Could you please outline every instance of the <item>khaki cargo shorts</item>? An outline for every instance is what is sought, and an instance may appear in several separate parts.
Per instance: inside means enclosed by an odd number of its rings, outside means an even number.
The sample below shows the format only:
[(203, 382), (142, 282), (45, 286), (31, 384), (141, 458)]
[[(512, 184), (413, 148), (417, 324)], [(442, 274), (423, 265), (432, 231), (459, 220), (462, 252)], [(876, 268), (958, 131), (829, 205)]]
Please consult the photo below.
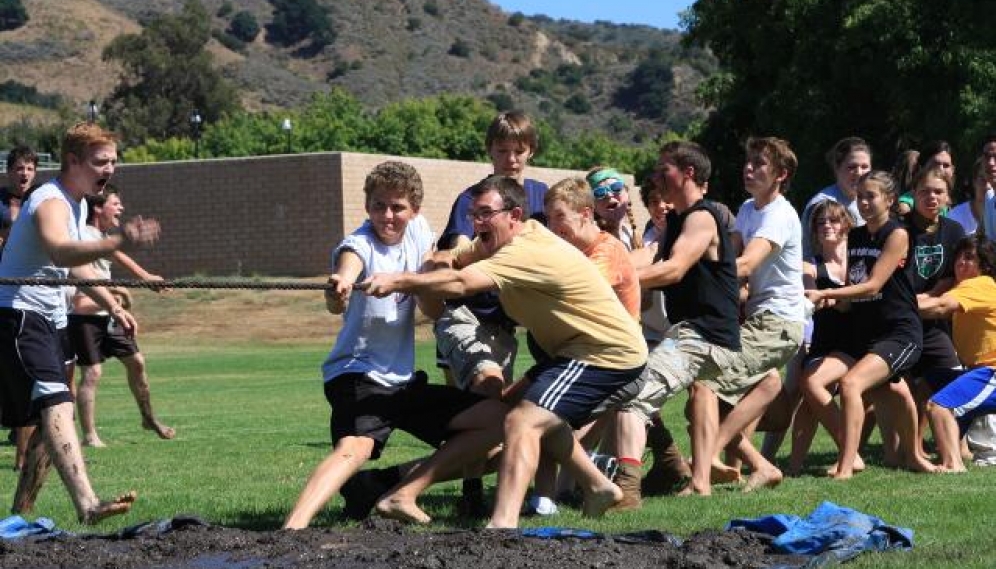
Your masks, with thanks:
[(738, 358), (739, 352), (712, 344), (703, 339), (693, 328), (682, 322), (674, 325), (668, 331), (664, 340), (650, 352), (645, 370), (639, 380), (625, 387), (611, 397), (607, 404), (610, 408), (635, 413), (648, 423), (666, 401), (684, 391), (695, 381), (709, 380), (719, 376)]
[(722, 400), (732, 405), (736, 404), (771, 370), (780, 371), (797, 352), (804, 339), (804, 322), (787, 320), (768, 311), (762, 311), (749, 317), (741, 327), (741, 339), (742, 349), (732, 363), (724, 368), (720, 375), (710, 378), (700, 378), (701, 383), (710, 389)]
[(450, 366), (456, 387), (465, 390), (469, 388), (471, 379), (486, 369), (500, 368), (506, 384), (513, 382), (513, 366), (518, 347), (518, 343), (513, 328), (489, 322), (481, 322), (467, 306), (447, 307), (444, 313), (436, 322), (434, 329), (440, 358)]

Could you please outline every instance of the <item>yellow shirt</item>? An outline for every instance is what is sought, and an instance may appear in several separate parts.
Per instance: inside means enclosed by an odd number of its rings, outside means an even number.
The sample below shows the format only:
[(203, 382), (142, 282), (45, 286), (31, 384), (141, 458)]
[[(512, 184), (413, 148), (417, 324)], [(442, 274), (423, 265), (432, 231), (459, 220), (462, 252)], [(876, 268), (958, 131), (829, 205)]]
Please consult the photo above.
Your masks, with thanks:
[(971, 367), (983, 366), (996, 367), (996, 281), (986, 275), (965, 280), (946, 293), (954, 298), (959, 304), (962, 311), (953, 313), (953, 342), (960, 359), (964, 365)]
[[(648, 355), (639, 324), (625, 309), (609, 284), (596, 267), (584, 254), (534, 220), (528, 220), (522, 232), (491, 257), (472, 264), (488, 276), (498, 285), (500, 303), (508, 315), (531, 332), (539, 345), (546, 353), (556, 357), (564, 357), (611, 369), (631, 369), (644, 364)], [(477, 240), (470, 247), (476, 250)]]

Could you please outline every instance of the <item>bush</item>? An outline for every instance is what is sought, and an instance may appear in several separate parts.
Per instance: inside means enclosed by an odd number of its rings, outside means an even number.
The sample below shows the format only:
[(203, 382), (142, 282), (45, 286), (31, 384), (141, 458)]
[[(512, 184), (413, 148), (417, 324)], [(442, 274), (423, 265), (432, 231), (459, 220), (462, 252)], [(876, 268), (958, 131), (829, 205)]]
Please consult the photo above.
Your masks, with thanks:
[(418, 30), (422, 27), (422, 22), (420, 18), (414, 17), (409, 17), (407, 21), (407, 30), (411, 32)]
[(260, 27), (254, 15), (247, 11), (239, 11), (233, 18), (227, 31), (231, 35), (244, 42), (250, 42), (254, 41), (260, 31)]
[(288, 47), (310, 38), (312, 43), (310, 51), (317, 53), (323, 47), (333, 42), (336, 37), (327, 13), (327, 9), (320, 5), (314, 0), (269, 0), (274, 9), (272, 22), (266, 26), (268, 41)]
[(506, 92), (495, 92), (488, 95), (487, 98), (495, 107), (499, 112), (503, 111), (507, 111), (515, 108), (512, 96)]
[(27, 12), (20, 0), (0, 0), (0, 31), (4, 31), (16, 29), (26, 24), (29, 19)]
[(564, 103), (564, 107), (572, 112), (576, 114), (584, 114), (589, 112), (592, 110), (592, 106), (588, 99), (582, 94), (578, 93), (571, 96)]
[(216, 14), (216, 16), (220, 18), (224, 18), (233, 12), (234, 8), (230, 1), (226, 0), (219, 8)]
[(511, 26), (515, 27), (519, 27), (523, 23), (525, 19), (525, 15), (521, 12), (516, 12), (510, 16), (507, 23)]
[(423, 9), (425, 13), (435, 17), (438, 17), (440, 14), (440, 10), (438, 4), (433, 0), (427, 0), (423, 5)]
[(45, 94), (39, 93), (35, 87), (23, 84), (13, 80), (8, 80), (0, 84), (0, 101), (37, 106), (54, 109), (58, 107), (63, 100), (59, 95), (53, 94)]
[(470, 56), (471, 50), (470, 46), (465, 40), (458, 38), (451, 46), (447, 54), (458, 57), (467, 58)]
[(212, 30), (211, 35), (220, 43), (229, 50), (240, 52), (245, 49), (246, 44), (242, 41), (229, 33), (218, 30)]

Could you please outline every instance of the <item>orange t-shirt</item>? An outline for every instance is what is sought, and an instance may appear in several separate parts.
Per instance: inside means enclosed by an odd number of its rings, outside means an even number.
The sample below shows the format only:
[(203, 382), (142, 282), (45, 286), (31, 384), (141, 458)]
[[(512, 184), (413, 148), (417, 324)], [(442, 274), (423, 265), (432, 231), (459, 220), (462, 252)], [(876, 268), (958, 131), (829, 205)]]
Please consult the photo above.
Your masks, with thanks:
[(617, 296), (627, 311), (636, 321), (640, 321), (641, 301), (641, 293), (640, 284), (634, 267), (630, 259), (628, 250), (622, 242), (608, 233), (602, 231), (593, 245), (583, 252), (597, 267), (602, 275), (609, 283)]

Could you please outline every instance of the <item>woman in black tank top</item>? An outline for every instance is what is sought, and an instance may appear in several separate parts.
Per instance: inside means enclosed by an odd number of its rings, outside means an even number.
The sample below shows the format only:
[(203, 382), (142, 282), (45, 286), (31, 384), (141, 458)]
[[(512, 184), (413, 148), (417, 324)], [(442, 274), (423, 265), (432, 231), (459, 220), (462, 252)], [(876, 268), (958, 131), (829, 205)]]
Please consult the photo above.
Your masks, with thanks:
[[(818, 310), (839, 301), (851, 301), (850, 334), (862, 340), (845, 351), (834, 351), (819, 366), (835, 371), (849, 367), (838, 382), (842, 408), (838, 411), (828, 387), (833, 383), (832, 374), (819, 370), (803, 379), (802, 389), (806, 400), (838, 445), (839, 455), (833, 478), (848, 479), (862, 466), (856, 461), (864, 416), (863, 393), (883, 384), (890, 378), (916, 364), (921, 348), (922, 336), (915, 297), (903, 268), (909, 245), (907, 232), (888, 215), (896, 197), (894, 180), (885, 172), (873, 171), (862, 178), (858, 193), (858, 208), (867, 225), (852, 230), (848, 236), (848, 286), (832, 289), (805, 291)], [(931, 473), (937, 469), (916, 450), (916, 408), (892, 390), (882, 390), (880, 400), (892, 413), (900, 444), (900, 459), (908, 470)]]
[[(803, 375), (816, 369), (821, 359), (838, 348), (841, 340), (847, 337), (846, 322), (847, 314), (832, 308), (814, 311), (808, 326), (810, 333), (797, 354), (789, 364), (787, 384), (795, 411), (792, 421), (792, 446), (787, 471), (790, 476), (797, 476), (802, 469), (818, 425), (817, 419), (808, 405), (802, 398), (800, 387)], [(803, 264), (803, 277), (805, 288), (819, 290), (842, 287), (846, 281), (847, 253), (847, 236), (854, 223), (846, 207), (832, 200), (825, 200), (815, 206), (809, 220), (808, 237), (815, 244), (816, 256), (805, 260)], [(775, 452), (770, 449), (768, 434), (765, 438), (765, 452)]]

